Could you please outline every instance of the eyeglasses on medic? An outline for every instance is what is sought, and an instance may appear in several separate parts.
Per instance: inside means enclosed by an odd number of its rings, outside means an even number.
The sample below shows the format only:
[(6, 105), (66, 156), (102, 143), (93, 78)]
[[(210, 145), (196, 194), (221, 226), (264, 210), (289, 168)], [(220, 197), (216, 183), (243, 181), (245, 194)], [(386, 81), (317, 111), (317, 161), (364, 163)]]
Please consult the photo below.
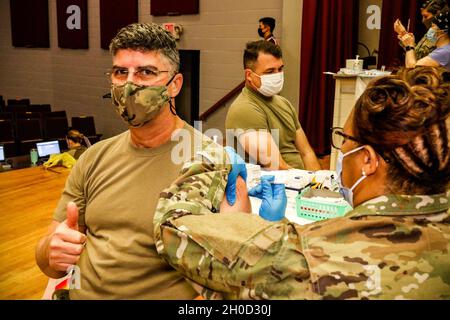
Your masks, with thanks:
[(338, 150), (341, 150), (343, 144), (344, 144), (346, 140), (350, 140), (360, 144), (362, 143), (357, 139), (356, 138), (349, 135), (345, 134), (343, 128), (339, 127), (333, 127), (335, 128), (331, 128), (331, 142), (333, 147)]

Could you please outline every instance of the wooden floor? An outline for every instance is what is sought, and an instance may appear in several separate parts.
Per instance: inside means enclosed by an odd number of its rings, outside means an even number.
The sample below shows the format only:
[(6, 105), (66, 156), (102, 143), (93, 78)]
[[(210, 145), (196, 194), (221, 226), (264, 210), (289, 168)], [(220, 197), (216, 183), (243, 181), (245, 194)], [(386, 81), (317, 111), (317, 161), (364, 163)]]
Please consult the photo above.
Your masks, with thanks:
[(41, 299), (47, 283), (48, 279), (35, 264), (34, 251), (38, 240), (45, 234), (52, 219), (52, 214), (63, 189), (66, 178), (70, 170), (63, 168), (57, 168), (52, 171), (45, 170), (41, 167), (36, 167), (4, 172), (0, 173), (0, 224), (1, 228), (0, 235), (0, 299)]

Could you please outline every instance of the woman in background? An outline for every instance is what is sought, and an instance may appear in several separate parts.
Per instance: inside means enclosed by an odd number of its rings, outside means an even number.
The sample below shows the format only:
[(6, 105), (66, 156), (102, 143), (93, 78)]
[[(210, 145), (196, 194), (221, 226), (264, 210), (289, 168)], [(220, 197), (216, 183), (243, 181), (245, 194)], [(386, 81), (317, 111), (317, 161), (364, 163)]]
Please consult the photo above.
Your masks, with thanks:
[[(82, 134), (77, 130), (70, 130), (66, 136), (66, 140), (69, 150), (67, 151), (73, 158), (77, 160), (87, 149), (90, 145), (89, 140)], [(82, 144), (85, 142), (86, 146)]]
[(431, 36), (436, 42), (436, 49), (427, 56), (419, 60), (416, 55), (414, 48), (415, 39), (413, 33), (407, 33), (403, 36), (399, 36), (399, 38), (406, 47), (406, 58), (405, 64), (407, 68), (413, 68), (417, 66), (443, 67), (450, 71), (450, 32), (449, 25), (450, 13), (448, 10), (440, 13), (433, 20), (432, 27), (430, 28)]
[[(432, 33), (431, 28), (433, 19), (437, 15), (443, 10), (448, 9), (447, 0), (427, 0), (423, 5), (421, 9), (421, 14), (423, 18), (422, 22), (425, 26), (428, 31), (428, 33), (422, 37), (422, 38), (419, 42), (415, 47), (416, 58), (419, 60), (429, 55), (436, 47), (436, 40), (432, 37)], [(397, 19), (394, 24), (394, 29), (398, 36), (402, 37), (409, 32), (403, 25), (399, 19)], [(406, 49), (402, 42), (399, 43)]]

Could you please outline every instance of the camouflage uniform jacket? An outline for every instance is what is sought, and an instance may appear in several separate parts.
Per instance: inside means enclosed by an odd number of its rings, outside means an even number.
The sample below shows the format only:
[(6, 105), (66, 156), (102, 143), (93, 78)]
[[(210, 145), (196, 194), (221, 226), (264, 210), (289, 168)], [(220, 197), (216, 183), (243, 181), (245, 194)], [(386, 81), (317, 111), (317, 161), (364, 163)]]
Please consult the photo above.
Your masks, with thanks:
[[(425, 34), (422, 38), (417, 44), (415, 48), (416, 59), (419, 60), (428, 56), (430, 53), (436, 49), (435, 43), (429, 41)], [(400, 44), (404, 49), (405, 47), (401, 41)]]
[(227, 214), (216, 214), (224, 194), (228, 170), (225, 166), (205, 164), (198, 161), (186, 166), (178, 180), (161, 194), (154, 220), (157, 250), (169, 263), (183, 274), (204, 288), (202, 294), (208, 298), (245, 299), (450, 299), (450, 193), (433, 196), (383, 196), (364, 203), (344, 217), (303, 226), (284, 221), (277, 223), (270, 223), (255, 215), (239, 213)]
[(433, 51), (437, 48), (434, 42), (430, 42), (426, 36), (424, 36), (415, 47), (416, 59), (419, 60), (426, 57)]

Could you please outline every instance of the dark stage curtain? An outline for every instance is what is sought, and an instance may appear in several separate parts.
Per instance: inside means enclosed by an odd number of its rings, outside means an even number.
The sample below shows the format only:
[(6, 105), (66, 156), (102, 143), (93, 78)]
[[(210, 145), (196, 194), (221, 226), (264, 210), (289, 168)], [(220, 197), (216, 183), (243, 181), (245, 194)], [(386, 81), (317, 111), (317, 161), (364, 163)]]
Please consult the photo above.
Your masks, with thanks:
[(394, 31), (393, 26), (396, 19), (399, 18), (405, 27), (407, 27), (408, 19), (411, 19), (410, 24), (410, 31), (414, 33), (417, 42), (419, 41), (427, 30), (422, 23), (422, 17), (420, 13), (420, 7), (424, 1), (416, 0), (397, 0), (393, 1), (383, 1), (379, 51), (379, 67), (383, 66), (383, 65), (390, 69), (395, 69), (404, 65), (404, 50), (400, 47), (397, 35)]
[(355, 57), (357, 52), (359, 12), (359, 0), (304, 0), (303, 9), (301, 56), (301, 74), (299, 119), (309, 141), (317, 154), (321, 155), (330, 153), (330, 130), (333, 120), (335, 82), (332, 76), (324, 75), (323, 72), (330, 71), (337, 72), (340, 68), (345, 66), (345, 60)]
[(101, 43), (101, 48), (107, 50), (109, 49), (109, 45), (112, 40), (120, 29), (132, 23), (138, 22), (138, 0), (100, 0), (100, 21)]
[(12, 41), (12, 45), (16, 47), (43, 48), (50, 48), (49, 35), (49, 17), (48, 0), (10, 0), (11, 27)]

